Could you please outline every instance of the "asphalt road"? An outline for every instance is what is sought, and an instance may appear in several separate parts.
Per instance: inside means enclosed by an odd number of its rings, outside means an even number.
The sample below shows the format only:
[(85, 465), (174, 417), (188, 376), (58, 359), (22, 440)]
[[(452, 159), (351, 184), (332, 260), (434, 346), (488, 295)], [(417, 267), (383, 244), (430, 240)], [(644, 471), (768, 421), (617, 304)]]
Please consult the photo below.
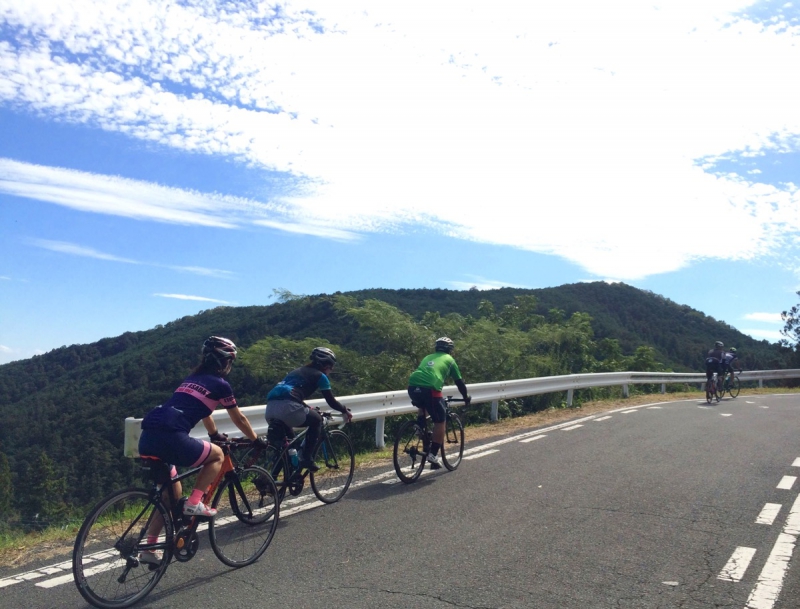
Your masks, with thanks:
[[(741, 396), (710, 407), (698, 401), (674, 402), (597, 415), (542, 430), (529, 430), (467, 446), (469, 453), (456, 472), (430, 472), (411, 486), (396, 482), (391, 466), (359, 473), (349, 493), (336, 505), (320, 506), (307, 499), (285, 501), (277, 536), (263, 557), (251, 567), (233, 571), (218, 562), (203, 535), (199, 552), (190, 563), (173, 563), (153, 593), (136, 607), (242, 607), (442, 609), (451, 608), (710, 608), (794, 609), (800, 605), (800, 554), (795, 543), (800, 532), (800, 442), (800, 396)], [(18, 572), (0, 574), (0, 603), (3, 607), (86, 608), (72, 581), (68, 555)]]

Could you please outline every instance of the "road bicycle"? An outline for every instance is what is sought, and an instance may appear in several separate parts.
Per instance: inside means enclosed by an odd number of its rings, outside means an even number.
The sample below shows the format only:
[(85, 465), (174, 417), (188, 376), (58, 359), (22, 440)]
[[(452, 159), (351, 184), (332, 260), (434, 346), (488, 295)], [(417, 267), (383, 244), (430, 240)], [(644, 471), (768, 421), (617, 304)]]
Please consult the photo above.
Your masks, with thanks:
[(707, 403), (711, 403), (713, 398), (719, 403), (724, 395), (723, 386), (723, 377), (716, 372), (714, 372), (710, 381), (707, 381), (706, 386), (706, 397)]
[(91, 604), (102, 609), (118, 609), (128, 607), (143, 599), (157, 584), (173, 559), (183, 562), (193, 559), (199, 547), (198, 532), (207, 529), (211, 546), (218, 559), (230, 567), (243, 567), (256, 561), (266, 550), (273, 538), (279, 519), (279, 506), (276, 486), (269, 473), (258, 466), (243, 466), (232, 460), (231, 449), (253, 444), (249, 441), (232, 439), (215, 443), (223, 449), (224, 458), (220, 472), (206, 494), (217, 513), (215, 517), (187, 516), (182, 513), (186, 497), (177, 497), (176, 483), (199, 472), (201, 467), (193, 468), (175, 477), (170, 477), (171, 466), (158, 459), (144, 458), (140, 461), (151, 481), (150, 488), (130, 488), (110, 494), (93, 508), (84, 521), (74, 544), (72, 564), (74, 580), (82, 597)]
[[(395, 436), (393, 452), (393, 461), (395, 470), (400, 480), (405, 483), (415, 482), (420, 476), (425, 465), (432, 436), (432, 423), (426, 413), (426, 423), (424, 428), (420, 427), (416, 419), (410, 420), (401, 425)], [(441, 450), (442, 462), (449, 471), (455, 470), (462, 460), (464, 445), (464, 432), (462, 422), (458, 416), (450, 407), (451, 402), (465, 402), (448, 395), (445, 399), (445, 438)]]
[(722, 387), (722, 395), (724, 395), (726, 391), (732, 398), (738, 397), (740, 390), (740, 382), (739, 375), (741, 371), (733, 370), (725, 375)]
[(303, 454), (307, 427), (296, 434), (291, 427), (278, 420), (269, 420), (268, 444), (266, 448), (254, 448), (243, 456), (243, 463), (258, 463), (268, 470), (275, 482), (278, 494), (278, 500), (282, 502), (287, 492), (293, 497), (302, 493), (307, 477), (314, 494), (321, 502), (329, 504), (334, 503), (341, 499), (347, 491), (354, 475), (355, 461), (353, 445), (348, 435), (340, 429), (331, 429), (330, 425), (335, 416), (331, 413), (318, 410), (324, 419), (320, 435), (312, 454), (312, 459), (319, 468), (316, 472), (294, 465), (289, 450), (294, 449)]

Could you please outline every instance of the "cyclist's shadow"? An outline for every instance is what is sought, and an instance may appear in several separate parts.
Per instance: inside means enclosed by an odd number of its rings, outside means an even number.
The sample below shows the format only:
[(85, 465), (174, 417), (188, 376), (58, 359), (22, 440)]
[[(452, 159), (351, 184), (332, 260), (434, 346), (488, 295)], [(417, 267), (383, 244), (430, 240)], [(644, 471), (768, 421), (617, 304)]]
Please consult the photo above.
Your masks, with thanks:
[(405, 484), (396, 478), (374, 484), (370, 484), (348, 491), (344, 497), (351, 500), (364, 501), (378, 501), (414, 492), (419, 488), (424, 488), (436, 482), (436, 476), (428, 474), (422, 476), (414, 482), (409, 484)]

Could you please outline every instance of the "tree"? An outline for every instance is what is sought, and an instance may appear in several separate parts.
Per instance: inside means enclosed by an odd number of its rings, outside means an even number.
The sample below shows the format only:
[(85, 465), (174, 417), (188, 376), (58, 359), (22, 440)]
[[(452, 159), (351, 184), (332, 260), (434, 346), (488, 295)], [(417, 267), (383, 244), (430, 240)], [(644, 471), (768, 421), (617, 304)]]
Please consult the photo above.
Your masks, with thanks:
[[(800, 340), (800, 304), (793, 306), (790, 310), (781, 312), (781, 317), (785, 325), (781, 332), (786, 338), (780, 342), (785, 346), (790, 346), (793, 344), (796, 348)], [(800, 290), (796, 293), (800, 297)]]
[(4, 515), (0, 521), (0, 530), (7, 526), (11, 516), (11, 512), (13, 493), (13, 487), (10, 467), (8, 459), (4, 453), (0, 452), (0, 514)]
[(27, 478), (28, 492), (21, 505), (22, 518), (30, 528), (43, 528), (60, 522), (66, 514), (67, 508), (64, 498), (66, 490), (66, 481), (57, 469), (53, 461), (45, 452), (41, 451), (39, 456), (28, 469)]

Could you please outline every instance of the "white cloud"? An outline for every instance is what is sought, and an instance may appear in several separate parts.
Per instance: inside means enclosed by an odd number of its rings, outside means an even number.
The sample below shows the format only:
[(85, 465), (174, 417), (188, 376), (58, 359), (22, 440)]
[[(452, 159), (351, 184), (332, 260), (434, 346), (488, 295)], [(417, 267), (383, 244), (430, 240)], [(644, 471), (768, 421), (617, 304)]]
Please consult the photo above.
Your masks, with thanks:
[(475, 288), (479, 290), (491, 290), (505, 287), (526, 289), (530, 287), (516, 284), (509, 283), (498, 280), (487, 279), (479, 276), (472, 276), (472, 281), (460, 281), (452, 280), (447, 282), (452, 288), (460, 290), (468, 290), (472, 288)]
[(744, 315), (744, 319), (755, 321), (765, 322), (770, 323), (783, 323), (780, 313), (755, 312)]
[(757, 340), (767, 340), (771, 342), (778, 342), (785, 338), (778, 330), (769, 330), (748, 328), (750, 329), (742, 329), (741, 332), (749, 335)]
[[(140, 194), (123, 178), (105, 178), (86, 197), (85, 175), (43, 168), (37, 178), (1, 176), (0, 191), (91, 211), (135, 218), (232, 228), (247, 222), (329, 238), (352, 239), (361, 231), (392, 231), (418, 225), (460, 238), (558, 255), (601, 277), (633, 279), (681, 268), (700, 258), (750, 259), (778, 251), (800, 231), (800, 194), (794, 185), (757, 184), (758, 174), (714, 176), (697, 164), (735, 153), (757, 156), (768, 150), (795, 150), (793, 141), (800, 133), (800, 92), (786, 67), (800, 64), (799, 28), (779, 19), (762, 25), (734, 15), (752, 1), (678, 2), (657, 6), (632, 1), (523, 4), (502, 0), (491, 7), (456, 2), (385, 4), (309, 0), (275, 6), (262, 1), (224, 4), (146, 0), (88, 0), (68, 6), (45, 0), (10, 0), (0, 14), (20, 34), (14, 42), (0, 42), (0, 101), (62, 120), (84, 123), (188, 151), (227, 156), (310, 179), (314, 189), (281, 204), (256, 204), (229, 197), (219, 214), (218, 197), (148, 185)], [(708, 236), (709, 226), (738, 245), (723, 249)], [(180, 197), (175, 202), (151, 194), (158, 188)]]
[(199, 296), (179, 294), (159, 293), (154, 294), (154, 296), (173, 299), (205, 302), (214, 303), (222, 305), (232, 305), (233, 303), (227, 301)]
[(1, 345), (0, 343), (0, 352), (8, 354), (8, 353), (12, 353), (14, 351), (12, 349), (4, 345)]

